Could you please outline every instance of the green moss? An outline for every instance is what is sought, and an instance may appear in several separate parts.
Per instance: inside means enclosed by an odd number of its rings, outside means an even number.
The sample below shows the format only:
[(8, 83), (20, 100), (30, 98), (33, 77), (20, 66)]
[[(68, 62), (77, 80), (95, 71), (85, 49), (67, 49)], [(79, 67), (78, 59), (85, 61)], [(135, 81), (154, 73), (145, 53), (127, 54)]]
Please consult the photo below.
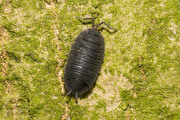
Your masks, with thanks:
[(43, 72), (47, 73), (45, 72), (50, 73), (55, 73), (56, 72), (56, 68), (58, 64), (57, 61), (47, 61), (45, 64), (43, 69), (46, 70)]
[(101, 89), (102, 92), (105, 93), (105, 90), (101, 85), (97, 84), (97, 86), (96, 84), (97, 88)]
[(72, 102), (68, 105), (70, 105), (69, 109), (70, 107), (71, 113), (70, 111), (71, 119), (75, 120), (73, 119), (83, 119), (84, 120), (85, 119), (84, 115), (88, 114), (87, 113), (86, 111), (87, 107), (79, 106), (74, 103), (74, 100), (72, 104)]
[(121, 91), (120, 95), (122, 100), (123, 101), (127, 101), (132, 99), (132, 96), (130, 95), (131, 91)]

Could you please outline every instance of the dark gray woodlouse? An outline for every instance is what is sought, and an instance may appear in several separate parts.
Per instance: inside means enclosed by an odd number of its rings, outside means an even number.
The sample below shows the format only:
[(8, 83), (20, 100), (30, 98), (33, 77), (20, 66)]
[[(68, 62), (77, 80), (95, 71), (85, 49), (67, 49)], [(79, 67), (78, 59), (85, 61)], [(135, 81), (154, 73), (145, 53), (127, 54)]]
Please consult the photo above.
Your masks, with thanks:
[(105, 24), (108, 28), (113, 29), (108, 25), (104, 22), (99, 23), (101, 24), (95, 25), (94, 22), (94, 18), (81, 18), (77, 17), (77, 19), (80, 19), (87, 20), (91, 19), (93, 24), (92, 28), (89, 28), (84, 30), (76, 37), (69, 53), (69, 54), (64, 71), (64, 77), (65, 87), (67, 91), (67, 96), (71, 95), (75, 96), (77, 102), (78, 96), (79, 95), (80, 95), (84, 93), (90, 89), (96, 81), (99, 72), (103, 61), (105, 49), (105, 45), (103, 36), (100, 33), (97, 29), (100, 25)]

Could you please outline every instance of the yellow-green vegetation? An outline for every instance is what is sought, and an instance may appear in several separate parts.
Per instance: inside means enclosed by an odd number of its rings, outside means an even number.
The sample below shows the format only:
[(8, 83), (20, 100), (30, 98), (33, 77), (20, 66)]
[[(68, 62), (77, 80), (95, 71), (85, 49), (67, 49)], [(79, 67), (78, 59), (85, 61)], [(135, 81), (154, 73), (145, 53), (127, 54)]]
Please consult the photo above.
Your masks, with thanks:
[[(86, 119), (95, 120), (93, 119), (113, 120), (117, 119), (136, 120), (180, 120), (180, 24), (180, 0), (0, 0), (0, 119), (38, 119), (43, 120), (52, 119), (56, 120), (61, 119), (67, 119), (78, 120)], [(105, 39), (106, 49), (104, 61), (101, 71), (96, 84), (92, 91), (85, 96), (80, 98), (77, 106), (74, 99), (69, 100), (65, 96), (65, 92), (63, 80), (63, 69), (71, 46), (76, 36), (84, 29), (91, 27), (90, 21), (81, 21), (76, 19), (76, 17), (96, 17), (95, 23), (97, 24), (104, 21), (114, 28), (119, 30), (114, 33), (105, 26), (100, 26), (106, 28), (101, 31)]]

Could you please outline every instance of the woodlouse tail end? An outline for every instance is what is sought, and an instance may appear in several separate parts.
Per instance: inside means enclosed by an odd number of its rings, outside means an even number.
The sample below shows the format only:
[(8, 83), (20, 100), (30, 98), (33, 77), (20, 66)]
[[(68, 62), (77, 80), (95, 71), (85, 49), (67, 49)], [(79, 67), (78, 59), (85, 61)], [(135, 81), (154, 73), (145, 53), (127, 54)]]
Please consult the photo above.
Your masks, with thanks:
[(68, 96), (73, 92), (71, 90), (67, 92), (69, 93), (65, 94)]
[(75, 95), (76, 101), (76, 105), (78, 102), (78, 93), (76, 91)]

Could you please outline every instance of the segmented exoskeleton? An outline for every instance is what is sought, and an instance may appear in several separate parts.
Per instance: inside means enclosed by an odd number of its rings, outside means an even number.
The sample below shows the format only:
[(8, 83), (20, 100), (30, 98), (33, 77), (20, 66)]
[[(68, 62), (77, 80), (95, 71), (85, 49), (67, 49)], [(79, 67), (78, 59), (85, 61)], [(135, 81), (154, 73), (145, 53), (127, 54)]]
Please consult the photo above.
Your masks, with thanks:
[(77, 17), (77, 19), (80, 19), (87, 20), (91, 19), (93, 23), (93, 27), (84, 30), (76, 37), (69, 53), (69, 54), (64, 71), (64, 77), (65, 87), (67, 91), (67, 95), (71, 94), (75, 96), (77, 102), (78, 96), (79, 95), (80, 95), (84, 93), (90, 89), (96, 81), (99, 72), (103, 61), (105, 49), (105, 45), (103, 36), (100, 33), (97, 29), (100, 25), (104, 24), (111, 29), (113, 29), (104, 22), (101, 22), (100, 24), (96, 25), (94, 23), (94, 18), (81, 18)]

